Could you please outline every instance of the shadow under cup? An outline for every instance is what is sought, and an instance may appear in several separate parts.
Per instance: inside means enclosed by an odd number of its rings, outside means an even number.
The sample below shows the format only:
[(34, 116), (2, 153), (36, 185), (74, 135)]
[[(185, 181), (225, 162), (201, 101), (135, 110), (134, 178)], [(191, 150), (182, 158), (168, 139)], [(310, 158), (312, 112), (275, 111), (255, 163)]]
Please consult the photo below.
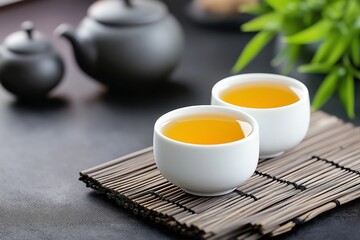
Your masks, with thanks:
[[(205, 106), (194, 106), (182, 108), (167, 113), (159, 118), (156, 122), (154, 128), (154, 139), (153, 144), (155, 161), (158, 168), (165, 178), (185, 191), (191, 194), (202, 196), (214, 196), (226, 194), (232, 191), (241, 184), (250, 178), (257, 166), (259, 154), (259, 128), (256, 120), (247, 114), (226, 107), (203, 105)], [(213, 114), (230, 116), (237, 120), (246, 122), (251, 125), (252, 131), (245, 138), (235, 141), (219, 144), (194, 144), (177, 141), (165, 136), (162, 131), (166, 123), (181, 117), (202, 114)]]
[[(286, 151), (293, 148), (303, 140), (309, 127), (310, 119), (310, 103), (308, 90), (304, 84), (297, 80), (286, 76), (262, 73), (258, 74), (243, 74), (230, 77), (224, 79), (215, 84), (212, 90), (211, 105), (226, 106), (247, 113), (255, 118), (259, 124), (260, 138), (260, 158), (268, 158), (278, 156), (282, 154)], [(221, 97), (224, 91), (247, 83), (274, 83), (287, 85), (299, 98), (299, 100), (291, 104), (284, 106), (272, 108), (252, 108), (239, 106), (231, 104), (222, 100)]]

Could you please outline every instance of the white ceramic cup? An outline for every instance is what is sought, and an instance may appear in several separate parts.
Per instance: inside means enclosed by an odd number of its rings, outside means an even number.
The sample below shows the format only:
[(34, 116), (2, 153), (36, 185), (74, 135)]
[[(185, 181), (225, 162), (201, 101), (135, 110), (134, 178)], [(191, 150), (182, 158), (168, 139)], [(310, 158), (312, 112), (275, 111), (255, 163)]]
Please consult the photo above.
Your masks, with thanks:
[[(215, 84), (212, 90), (211, 104), (215, 105), (231, 107), (234, 109), (248, 113), (256, 119), (259, 125), (260, 135), (260, 158), (268, 158), (277, 156), (299, 144), (304, 138), (309, 127), (310, 117), (310, 106), (308, 90), (304, 84), (297, 80), (290, 77), (275, 74), (255, 73), (253, 74), (244, 74), (232, 76), (224, 79)], [(251, 108), (234, 105), (226, 102), (221, 99), (221, 96), (224, 90), (249, 82), (253, 83), (258, 82), (267, 82), (280, 83), (289, 86), (291, 90), (295, 92), (300, 99), (296, 102), (285, 106), (273, 108)]]
[[(160, 117), (155, 123), (153, 145), (155, 161), (158, 168), (165, 178), (185, 191), (191, 194), (202, 196), (213, 196), (222, 195), (231, 192), (238, 186), (250, 178), (254, 172), (257, 166), (259, 154), (259, 128), (255, 119), (247, 114), (230, 108), (217, 106), (204, 105), (202, 106), (193, 106), (181, 108), (167, 113)], [(217, 114), (229, 116), (246, 123), (248, 127), (248, 136), (239, 140), (222, 144), (193, 144), (177, 141), (167, 137), (162, 133), (162, 129), (166, 123), (180, 117), (200, 114)]]

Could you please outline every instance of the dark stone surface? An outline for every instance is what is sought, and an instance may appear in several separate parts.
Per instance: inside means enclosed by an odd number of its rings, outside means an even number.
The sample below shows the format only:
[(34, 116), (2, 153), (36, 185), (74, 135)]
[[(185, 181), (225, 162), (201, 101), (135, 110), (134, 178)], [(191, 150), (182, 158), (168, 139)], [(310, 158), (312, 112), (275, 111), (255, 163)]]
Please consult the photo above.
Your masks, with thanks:
[[(79, 171), (131, 152), (150, 146), (152, 142), (152, 130), (155, 120), (165, 112), (183, 106), (209, 103), (211, 86), (216, 82), (229, 75), (229, 71), (245, 43), (250, 39), (252, 35), (233, 32), (198, 28), (187, 21), (184, 16), (185, 1), (169, 1), (170, 9), (177, 15), (185, 28), (187, 45), (182, 62), (168, 84), (160, 87), (151, 94), (131, 94), (115, 97), (106, 93), (104, 88), (86, 77), (75, 64), (69, 45), (62, 39), (51, 38), (64, 57), (67, 69), (64, 80), (48, 101), (33, 103), (17, 101), (4, 90), (0, 88), (0, 134), (1, 138), (0, 151), (0, 239), (173, 239), (177, 237), (136, 219), (102, 196), (86, 188), (83, 183), (77, 180)], [(57, 25), (64, 22), (75, 24), (85, 15), (87, 7), (92, 1), (86, 0), (30, 0), (23, 3), (0, 9), (0, 39), (19, 28), (20, 23), (24, 20), (32, 20), (40, 30), (50, 36)], [(325, 214), (285, 235), (280, 239), (354, 239), (360, 237), (360, 201), (356, 201)], [(245, 72), (274, 72), (269, 63), (273, 54), (272, 45), (247, 68)], [(344, 117), (343, 111), (334, 99), (324, 108), (329, 112)], [(360, 123), (359, 116), (354, 122)], [(360, 113), (359, 104), (356, 111)]]

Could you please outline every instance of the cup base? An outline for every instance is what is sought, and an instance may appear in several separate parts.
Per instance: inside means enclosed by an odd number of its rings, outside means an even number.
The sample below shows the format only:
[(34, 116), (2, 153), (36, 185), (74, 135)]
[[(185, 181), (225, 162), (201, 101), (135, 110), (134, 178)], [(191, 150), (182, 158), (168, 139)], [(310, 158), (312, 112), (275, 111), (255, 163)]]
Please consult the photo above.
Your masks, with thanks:
[(273, 154), (265, 155), (260, 155), (260, 157), (258, 158), (262, 159), (273, 158), (281, 155), (285, 152), (283, 151)]
[(183, 191), (192, 195), (207, 197), (219, 196), (227, 194), (235, 190), (236, 188), (231, 189), (229, 190), (218, 192), (200, 192), (189, 190), (182, 188)]

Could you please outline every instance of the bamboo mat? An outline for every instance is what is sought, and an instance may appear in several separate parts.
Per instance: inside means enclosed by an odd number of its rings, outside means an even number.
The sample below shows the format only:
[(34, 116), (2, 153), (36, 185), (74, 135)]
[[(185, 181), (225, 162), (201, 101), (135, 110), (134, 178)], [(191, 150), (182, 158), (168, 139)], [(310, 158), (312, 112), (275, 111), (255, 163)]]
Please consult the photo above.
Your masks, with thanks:
[(212, 239), (257, 239), (264, 235), (275, 236), (284, 233), (324, 212), (355, 199), (360, 196), (360, 128), (354, 126), (324, 112), (317, 111), (312, 113), (310, 128), (305, 140), (294, 149), (277, 158), (260, 160), (257, 170), (250, 179), (231, 193), (220, 197), (198, 197), (187, 194), (163, 178), (158, 171), (154, 162), (152, 148), (148, 148), (83, 171), (80, 178), (88, 186), (116, 201), (119, 205), (136, 215), (156, 223), (188, 237)]

